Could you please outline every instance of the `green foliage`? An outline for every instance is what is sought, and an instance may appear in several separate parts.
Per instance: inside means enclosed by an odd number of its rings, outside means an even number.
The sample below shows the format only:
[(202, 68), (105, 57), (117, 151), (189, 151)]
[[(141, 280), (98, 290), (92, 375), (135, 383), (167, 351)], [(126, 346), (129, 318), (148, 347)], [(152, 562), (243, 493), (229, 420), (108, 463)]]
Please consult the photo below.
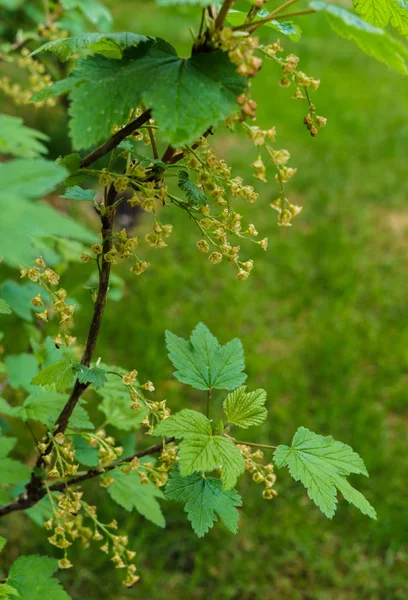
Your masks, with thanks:
[(108, 57), (120, 59), (123, 55), (123, 49), (138, 45), (141, 42), (146, 41), (150, 38), (129, 32), (123, 32), (121, 33), (110, 33), (106, 34), (94, 33), (87, 33), (72, 37), (53, 40), (43, 45), (31, 54), (34, 55), (41, 52), (48, 51), (53, 52), (59, 59), (64, 61), (82, 50), (87, 50), (101, 54)]
[(62, 6), (68, 11), (75, 9), (79, 9), (82, 14), (93, 24), (97, 27), (103, 30), (109, 29), (112, 23), (112, 16), (109, 10), (101, 2), (94, 0), (61, 0)]
[(50, 388), (54, 388), (58, 392), (63, 392), (72, 385), (73, 379), (73, 361), (69, 359), (62, 359), (53, 364), (50, 365), (41, 370), (32, 380), (32, 384), (43, 387)]
[[(67, 399), (66, 395), (48, 390), (39, 390), (30, 394), (25, 400), (23, 406), (10, 406), (4, 399), (0, 398), (0, 414), (4, 414), (8, 416), (20, 419), (24, 421), (30, 420), (39, 421), (51, 428), (62, 411)], [(76, 407), (69, 421), (69, 427), (76, 429), (93, 429), (94, 427), (81, 401)]]
[(78, 186), (74, 186), (66, 189), (64, 194), (59, 197), (63, 198), (77, 200), (82, 200), (89, 201), (93, 203), (96, 195), (96, 191), (91, 189), (84, 189)]
[(330, 25), (337, 34), (347, 39), (352, 40), (359, 46), (362, 51), (371, 56), (384, 63), (391, 68), (403, 74), (408, 74), (407, 62), (408, 56), (408, 51), (404, 44), (391, 36), (383, 30), (370, 24), (342, 7), (326, 3), (319, 0), (313, 0), (310, 5), (314, 10), (324, 12), (328, 19)]
[[(0, 255), (8, 265), (15, 267), (19, 267), (30, 264), (38, 255), (42, 254), (49, 264), (55, 264), (59, 259), (58, 253), (52, 252), (44, 238), (55, 235), (74, 238), (86, 241), (92, 241), (94, 236), (82, 226), (78, 224), (68, 217), (61, 215), (51, 207), (44, 204), (36, 204), (31, 201), (53, 190), (57, 184), (61, 182), (68, 173), (64, 168), (52, 162), (41, 159), (17, 159), (0, 165), (0, 178), (3, 183), (0, 192), (0, 210), (3, 216), (0, 222)], [(25, 236), (19, 236), (15, 233), (25, 231)]]
[(5, 356), (5, 363), (8, 374), (8, 382), (11, 387), (17, 389), (23, 389), (27, 391), (32, 391), (34, 387), (31, 383), (32, 379), (38, 374), (38, 363), (36, 357), (32, 354), (22, 353), (20, 354)]
[(212, 471), (222, 466), (221, 479), (224, 490), (233, 489), (238, 477), (244, 470), (244, 459), (234, 443), (227, 437), (213, 434), (210, 420), (202, 414), (189, 409), (185, 409), (157, 424), (153, 435), (172, 436), (183, 439), (179, 446), (179, 455), (180, 475), (184, 477), (196, 472)]
[(376, 26), (383, 28), (389, 23), (403, 36), (408, 37), (408, 5), (407, 0), (352, 0), (356, 11), (362, 18)]
[(242, 384), (247, 376), (241, 371), (245, 368), (243, 348), (240, 340), (235, 339), (222, 346), (203, 323), (199, 323), (192, 333), (189, 341), (175, 335), (169, 331), (166, 331), (166, 342), (170, 359), (177, 370), (174, 374), (179, 381), (190, 385), (200, 390), (209, 390), (213, 388), (231, 390)]
[(171, 472), (168, 484), (166, 488), (166, 495), (168, 499), (185, 503), (185, 509), (193, 529), (198, 537), (203, 537), (213, 526), (218, 516), (232, 533), (237, 533), (238, 529), (239, 513), (236, 508), (242, 505), (241, 497), (235, 490), (223, 491), (221, 481), (211, 477), (204, 477), (200, 472), (183, 478), (176, 469)]
[(31, 556), (20, 556), (13, 564), (10, 570), (7, 583), (18, 590), (20, 600), (71, 600), (69, 595), (65, 592), (56, 578), (52, 577), (58, 568), (57, 560), (43, 556), (33, 555)]
[(25, 158), (35, 158), (48, 151), (42, 142), (46, 142), (49, 138), (44, 134), (28, 127), (24, 126), (23, 119), (5, 114), (0, 114), (0, 154), (7, 154), (18, 157)]
[[(86, 148), (99, 142), (110, 135), (113, 126), (126, 120), (130, 110), (142, 100), (153, 109), (154, 115), (159, 121), (164, 138), (175, 146), (190, 142), (203, 134), (206, 129), (232, 113), (236, 104), (236, 98), (244, 89), (245, 79), (237, 75), (236, 70), (225, 53), (218, 51), (195, 55), (187, 60), (179, 58), (172, 46), (160, 39), (141, 43), (124, 51), (122, 59), (117, 60), (98, 55), (79, 61), (77, 67), (68, 79), (35, 96), (35, 100), (42, 100), (49, 94), (59, 94), (71, 90), (70, 129), (75, 148)], [(168, 95), (168, 89), (178, 90), (176, 94)], [(197, 103), (197, 91), (201, 92), (200, 103)]]
[(39, 286), (32, 282), (18, 283), (10, 279), (6, 279), (1, 286), (1, 294), (16, 315), (25, 321), (31, 322), (33, 319), (33, 313), (38, 311), (41, 309), (35, 307), (31, 304), (31, 300), (39, 291)]
[(267, 397), (265, 390), (259, 389), (252, 392), (246, 392), (246, 386), (241, 386), (229, 394), (224, 401), (223, 408), (229, 422), (240, 427), (245, 428), (261, 424), (267, 418), (267, 411), (264, 405), (266, 401)]
[(179, 171), (178, 178), (178, 187), (185, 192), (186, 197), (192, 206), (199, 207), (204, 206), (207, 202), (207, 198), (204, 192), (191, 180), (187, 171), (181, 170), (183, 171)]
[(79, 363), (73, 363), (72, 368), (77, 373), (77, 377), (79, 382), (84, 384), (88, 384), (92, 385), (95, 389), (99, 389), (103, 387), (107, 381), (107, 377), (106, 370), (98, 367), (89, 368)]
[(12, 311), (11, 311), (10, 307), (4, 299), (0, 298), (0, 314), (11, 314)]
[(0, 553), (1, 553), (5, 546), (7, 542), (6, 538), (5, 538), (1, 536), (0, 537)]
[(142, 484), (138, 473), (132, 471), (126, 474), (119, 469), (115, 469), (109, 474), (115, 481), (107, 488), (109, 494), (113, 500), (128, 511), (131, 511), (133, 508), (147, 519), (160, 527), (165, 527), (165, 520), (159, 503), (157, 499), (164, 499), (165, 497), (162, 491), (151, 482)]
[(5, 600), (12, 600), (12, 598), (20, 597), (19, 596), (19, 594), (15, 588), (7, 584), (2, 583), (1, 585), (0, 583), (0, 599)]
[(293, 438), (291, 447), (282, 445), (277, 448), (274, 454), (275, 462), (277, 467), (288, 466), (291, 476), (297, 481), (301, 481), (306, 488), (310, 497), (328, 518), (332, 518), (335, 512), (337, 504), (336, 488), (347, 501), (353, 504), (364, 514), (376, 520), (376, 512), (363, 495), (352, 487), (348, 482), (345, 477), (351, 473), (362, 474), (368, 476), (363, 460), (347, 445), (335, 440), (330, 436), (325, 437), (314, 433), (304, 427), (300, 427)]
[(16, 441), (16, 438), (5, 437), (0, 433), (0, 484), (11, 485), (27, 481), (29, 478), (31, 470), (28, 466), (13, 459), (7, 456), (14, 446)]

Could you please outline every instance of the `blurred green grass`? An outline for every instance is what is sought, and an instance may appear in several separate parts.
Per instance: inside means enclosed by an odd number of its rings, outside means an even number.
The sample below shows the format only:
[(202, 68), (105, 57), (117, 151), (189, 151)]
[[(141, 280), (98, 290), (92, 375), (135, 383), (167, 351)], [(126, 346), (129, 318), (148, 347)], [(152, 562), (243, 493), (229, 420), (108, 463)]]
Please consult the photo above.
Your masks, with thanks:
[[(142, 579), (137, 588), (124, 592), (99, 551), (78, 551), (79, 569), (62, 575), (73, 598), (133, 598), (159, 600), (167, 593), (176, 598), (344, 600), (405, 600), (408, 596), (406, 576), (408, 516), (406, 505), (408, 459), (406, 455), (408, 338), (407, 306), (408, 226), (407, 193), (408, 81), (371, 60), (346, 41), (335, 39), (321, 15), (300, 21), (305, 34), (299, 45), (284, 42), (286, 51), (295, 51), (301, 58), (301, 69), (323, 81), (314, 98), (319, 114), (328, 117), (328, 126), (313, 140), (302, 125), (305, 106), (289, 99), (291, 91), (278, 88), (279, 70), (267, 63), (254, 89), (260, 124), (278, 127), (277, 144), (290, 150), (298, 174), (289, 186), (290, 196), (305, 208), (290, 230), (276, 227), (276, 214), (268, 206), (277, 193), (273, 182), (258, 187), (262, 195), (255, 205), (241, 209), (270, 241), (269, 251), (245, 249), (256, 260), (253, 275), (246, 282), (236, 282), (232, 268), (211, 265), (196, 250), (197, 230), (172, 208), (163, 220), (174, 223), (175, 232), (166, 250), (149, 252), (151, 267), (140, 279), (126, 276), (128, 287), (124, 300), (108, 305), (97, 352), (105, 360), (139, 370), (142, 378), (154, 380), (160, 397), (167, 397), (170, 407), (199, 406), (202, 397), (174, 383), (163, 341), (166, 327), (186, 337), (198, 321), (204, 321), (222, 342), (240, 336), (245, 348), (249, 386), (268, 390), (270, 418), (257, 436), (270, 443), (288, 443), (299, 424), (349, 443), (365, 459), (371, 478), (354, 480), (379, 512), (375, 524), (341, 501), (336, 518), (329, 522), (306, 497), (304, 491), (283, 472), (278, 474), (278, 498), (269, 503), (262, 500), (260, 489), (246, 479), (241, 488), (244, 500), (240, 533), (233, 537), (219, 525), (202, 540), (195, 539), (180, 506), (165, 506), (169, 526), (165, 534), (133, 515), (122, 519), (137, 552)], [(183, 54), (191, 44), (187, 25), (196, 24), (196, 9), (154, 10), (152, 1), (110, 3), (115, 16), (115, 28), (166, 37)], [(218, 153), (231, 162), (235, 174), (251, 179), (250, 163), (256, 155), (243, 137), (237, 140), (226, 133), (215, 143)], [(50, 551), (38, 529), (33, 543), (25, 517), (14, 516), (9, 520), (12, 538), (24, 537), (24, 551)], [(78, 324), (84, 331), (87, 311), (82, 311)], [(103, 511), (112, 516), (114, 508), (106, 501)]]

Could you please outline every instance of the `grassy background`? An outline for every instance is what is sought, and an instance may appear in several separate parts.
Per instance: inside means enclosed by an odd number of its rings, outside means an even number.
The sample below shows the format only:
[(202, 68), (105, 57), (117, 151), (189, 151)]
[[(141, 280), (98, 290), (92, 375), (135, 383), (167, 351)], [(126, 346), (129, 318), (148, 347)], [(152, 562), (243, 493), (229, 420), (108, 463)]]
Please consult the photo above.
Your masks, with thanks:
[[(213, 267), (195, 248), (198, 232), (173, 208), (164, 220), (174, 223), (175, 232), (166, 251), (150, 251), (151, 268), (140, 278), (129, 278), (125, 297), (119, 304), (109, 303), (97, 352), (106, 361), (138, 369), (142, 378), (151, 378), (172, 407), (200, 406), (201, 396), (174, 383), (163, 343), (166, 327), (186, 337), (198, 321), (203, 320), (223, 343), (236, 336), (244, 342), (249, 385), (268, 390), (270, 419), (255, 436), (273, 444), (288, 443), (299, 424), (349, 443), (365, 460), (371, 479), (353, 479), (377, 510), (379, 519), (375, 524), (341, 501), (334, 521), (328, 521), (284, 471), (278, 476), (279, 497), (272, 502), (262, 501), (260, 489), (245, 478), (240, 489), (244, 498), (240, 532), (234, 537), (219, 525), (200, 541), (194, 536), (179, 505), (165, 506), (168, 528), (164, 533), (135, 515), (120, 518), (137, 552), (142, 581), (134, 590), (124, 591), (100, 551), (77, 551), (78, 568), (61, 576), (73, 598), (160, 599), (167, 594), (177, 598), (332, 600), (404, 600), (408, 595), (406, 576), (408, 516), (406, 508), (406, 454), (408, 338), (407, 305), (408, 228), (406, 151), (408, 140), (408, 81), (371, 60), (346, 41), (335, 39), (321, 14), (301, 22), (305, 35), (296, 46), (285, 41), (285, 49), (300, 54), (302, 70), (322, 80), (320, 91), (313, 96), (319, 112), (329, 120), (317, 139), (310, 138), (302, 123), (306, 106), (289, 99), (291, 91), (278, 88), (279, 70), (267, 63), (254, 90), (261, 125), (278, 127), (278, 144), (290, 150), (298, 174), (289, 187), (291, 197), (305, 208), (290, 230), (276, 227), (276, 214), (268, 206), (277, 194), (273, 182), (258, 188), (262, 195), (256, 205), (241, 209), (271, 242), (267, 254), (257, 249), (251, 253), (257, 265), (249, 281), (235, 282), (233, 270), (223, 265)], [(115, 16), (115, 28), (167, 37), (183, 55), (191, 44), (187, 26), (197, 23), (197, 10), (153, 10), (153, 2), (122, 1), (109, 3)], [(233, 167), (234, 173), (250, 177), (253, 149), (246, 139), (232, 138), (226, 133), (214, 141), (217, 150)], [(24, 552), (50, 552), (43, 533), (20, 514), (8, 517), (8, 536), (23, 546)], [(102, 510), (108, 516), (117, 512), (107, 499)], [(83, 310), (78, 325), (85, 330), (87, 314)], [(103, 497), (95, 486), (89, 488), (96, 497)]]

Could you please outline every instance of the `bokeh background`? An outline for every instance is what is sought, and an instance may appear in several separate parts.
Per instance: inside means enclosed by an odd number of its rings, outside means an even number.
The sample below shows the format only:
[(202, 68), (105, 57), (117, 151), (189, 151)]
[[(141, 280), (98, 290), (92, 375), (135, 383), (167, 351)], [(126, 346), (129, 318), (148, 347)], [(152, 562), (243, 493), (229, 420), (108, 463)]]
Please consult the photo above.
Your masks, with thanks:
[[(328, 118), (327, 127), (312, 140), (302, 122), (306, 106), (290, 99), (291, 91), (278, 87), (279, 67), (267, 63), (254, 88), (260, 126), (277, 128), (277, 145), (288, 149), (299, 172), (288, 186), (291, 199), (305, 207), (291, 229), (279, 228), (269, 203), (277, 197), (274, 182), (256, 185), (261, 197), (255, 205), (239, 207), (269, 240), (268, 252), (249, 248), (256, 266), (249, 280), (237, 283), (229, 266), (213, 266), (196, 250), (197, 230), (174, 208), (169, 209), (165, 221), (173, 223), (175, 232), (166, 250), (149, 252), (150, 269), (137, 279), (123, 266), (116, 271), (127, 283), (122, 300), (108, 303), (97, 353), (106, 362), (140, 370), (141, 378), (154, 381), (159, 398), (166, 397), (173, 408), (200, 407), (201, 395), (175, 383), (164, 343), (164, 332), (167, 328), (186, 338), (197, 322), (204, 321), (223, 343), (235, 336), (241, 338), (245, 349), (248, 379), (252, 387), (264, 387), (268, 393), (269, 420), (254, 435), (268, 444), (288, 443), (300, 424), (348, 443), (364, 458), (371, 477), (355, 482), (378, 511), (378, 522), (373, 522), (342, 501), (332, 522), (326, 519), (285, 471), (278, 474), (278, 497), (272, 502), (263, 501), (260, 488), (244, 477), (240, 489), (244, 499), (240, 531), (235, 537), (219, 524), (202, 539), (196, 539), (180, 505), (165, 503), (167, 530), (160, 530), (136, 514), (123, 514), (94, 483), (87, 490), (106, 518), (117, 516), (137, 552), (141, 581), (132, 591), (121, 588), (119, 576), (97, 548), (75, 550), (76, 568), (61, 574), (61, 580), (74, 599), (174, 599), (271, 600), (404, 600), (408, 597), (407, 568), (407, 487), (408, 281), (408, 166), (408, 81), (359, 52), (353, 44), (335, 37), (320, 14), (298, 20), (305, 34), (297, 45), (283, 39), (285, 51), (299, 54), (303, 71), (322, 80), (314, 99), (318, 113)], [(158, 9), (151, 0), (105, 1), (114, 14), (114, 29), (166, 37), (183, 56), (192, 43), (188, 27), (197, 23), (198, 9)], [(20, 553), (52, 553), (44, 531), (24, 515), (14, 514), (0, 522), (0, 533), (10, 538), (8, 560)], [(51, 157), (70, 150), (64, 109), (51, 114), (29, 106), (17, 111), (31, 125), (52, 134)], [(219, 155), (231, 163), (234, 173), (250, 179), (254, 148), (245, 137), (231, 136), (225, 129), (213, 142)], [(89, 299), (80, 289), (87, 265), (74, 266), (65, 285), (76, 289), (83, 306), (77, 321), (77, 337), (84, 337), (89, 317)], [(5, 330), (8, 352), (24, 350), (15, 320)], [(149, 225), (140, 217), (135, 228), (141, 234)], [(79, 215), (89, 227), (96, 227), (90, 214)], [(2, 266), (1, 277), (17, 275)], [(275, 33), (266, 31), (265, 39), (276, 40)]]

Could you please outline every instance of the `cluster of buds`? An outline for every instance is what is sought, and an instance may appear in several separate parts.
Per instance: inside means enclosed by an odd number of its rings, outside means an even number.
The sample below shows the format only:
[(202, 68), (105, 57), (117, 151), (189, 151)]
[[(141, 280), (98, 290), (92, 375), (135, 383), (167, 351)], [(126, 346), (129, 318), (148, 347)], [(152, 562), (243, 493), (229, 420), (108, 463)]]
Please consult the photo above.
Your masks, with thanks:
[[(50, 75), (45, 73), (45, 69), (44, 65), (29, 55), (30, 53), (28, 49), (22, 48), (19, 55), (2, 55), (3, 60), (27, 71), (29, 88), (25, 89), (20, 83), (12, 82), (9, 77), (5, 76), (0, 78), (0, 91), (7, 96), (13, 99), (16, 105), (23, 105), (30, 104), (33, 93), (38, 92), (52, 84), (52, 80)], [(56, 98), (50, 98), (37, 104), (37, 106), (43, 106), (52, 107), (56, 105)]]
[(281, 66), (283, 72), (283, 76), (279, 82), (279, 86), (287, 88), (293, 84), (295, 88), (293, 99), (307, 99), (309, 108), (308, 113), (304, 119), (304, 122), (310, 134), (314, 137), (318, 134), (319, 129), (325, 126), (327, 118), (317, 115), (315, 106), (311, 101), (309, 95), (309, 89), (315, 91), (319, 88), (320, 80), (315, 79), (298, 70), (299, 58), (295, 54), (290, 54), (284, 58), (276, 56), (284, 51), (279, 41), (273, 44), (262, 47), (262, 52)]
[(121, 457), (123, 453), (123, 446), (117, 446), (114, 438), (107, 435), (105, 429), (100, 429), (95, 433), (82, 433), (81, 435), (86, 438), (90, 446), (98, 449), (99, 467), (104, 468), (110, 465)]
[(48, 440), (39, 442), (38, 447), (41, 453), (44, 463), (49, 467), (47, 475), (52, 479), (73, 477), (77, 472), (79, 467), (75, 460), (75, 453), (72, 442), (61, 432), (53, 436), (50, 433)]
[(254, 55), (259, 45), (259, 39), (256, 37), (251, 37), (247, 32), (239, 31), (235, 31), (231, 28), (223, 28), (219, 33), (216, 41), (221, 49), (227, 52), (230, 59), (237, 67), (237, 71), (240, 76), (252, 77), (256, 76), (262, 65), (262, 59)]
[(35, 262), (35, 267), (21, 269), (20, 274), (22, 278), (26, 277), (35, 283), (38, 283), (46, 292), (48, 299), (45, 301), (40, 292), (32, 298), (31, 303), (34, 307), (42, 307), (45, 309), (36, 313), (36, 317), (43, 322), (48, 322), (49, 318), (53, 314), (57, 314), (59, 318), (59, 331), (53, 341), (58, 346), (65, 344), (70, 347), (77, 339), (69, 334), (69, 329), (72, 323), (72, 317), (76, 306), (67, 303), (67, 293), (64, 288), (54, 289), (59, 283), (60, 277), (55, 271), (48, 267), (41, 256), (33, 262)]
[(278, 212), (278, 225), (287, 227), (292, 225), (291, 221), (295, 217), (302, 211), (302, 207), (297, 205), (291, 204), (286, 197), (279, 197), (274, 201), (270, 204), (271, 208), (272, 208)]
[(264, 458), (264, 453), (259, 449), (252, 451), (251, 446), (241, 444), (237, 446), (242, 455), (245, 460), (245, 469), (252, 474), (252, 478), (255, 483), (263, 483), (265, 487), (262, 494), (264, 499), (273, 499), (277, 494), (276, 490), (273, 487), (276, 481), (276, 476), (274, 472), (274, 467), (272, 463), (269, 463), (265, 465), (261, 462)]
[(167, 247), (167, 243), (164, 240), (172, 234), (173, 230), (173, 225), (169, 224), (161, 224), (156, 218), (153, 227), (153, 232), (146, 234), (145, 239), (150, 246), (156, 248), (163, 248)]
[(170, 417), (171, 413), (170, 409), (167, 406), (167, 402), (166, 400), (154, 402), (145, 400), (145, 405), (147, 410), (147, 414), (145, 418), (141, 421), (141, 425), (146, 429), (145, 434), (150, 435), (153, 433), (155, 425), (159, 422), (167, 419)]

